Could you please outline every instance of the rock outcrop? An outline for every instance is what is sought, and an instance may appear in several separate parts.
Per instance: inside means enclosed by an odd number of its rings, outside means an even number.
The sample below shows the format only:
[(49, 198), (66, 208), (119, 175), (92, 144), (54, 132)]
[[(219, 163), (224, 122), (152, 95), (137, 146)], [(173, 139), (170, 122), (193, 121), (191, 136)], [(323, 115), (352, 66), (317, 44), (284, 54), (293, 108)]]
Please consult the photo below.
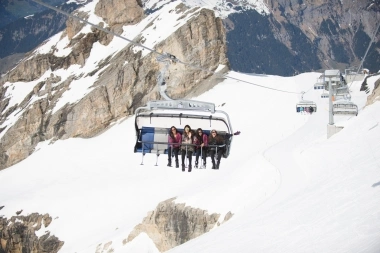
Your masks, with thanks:
[[(370, 105), (376, 102), (376, 101), (380, 101), (380, 73), (377, 73), (372, 75), (373, 76), (377, 76), (378, 78), (378, 79), (375, 83), (374, 88), (371, 95), (370, 93), (369, 97), (368, 95), (366, 106)], [(363, 86), (366, 86), (366, 83), (368, 76), (363, 83)]]
[(0, 217), (0, 253), (23, 253), (27, 252), (36, 253), (54, 253), (58, 252), (64, 243), (55, 236), (50, 234), (49, 232), (39, 237), (37, 236), (35, 232), (41, 229), (41, 226), (48, 227), (52, 221), (52, 219), (48, 214), (42, 215), (35, 213), (26, 216), (14, 216), (9, 219)]
[[(141, 224), (137, 225), (124, 242), (124, 243), (128, 243), (141, 233), (144, 232), (151, 238), (161, 253), (177, 246), (208, 232), (213, 228), (219, 224), (218, 221), (220, 214), (208, 214), (207, 211), (187, 206), (184, 204), (178, 204), (174, 203), (173, 199), (169, 199), (158, 204), (157, 208), (153, 211), (148, 213), (147, 217), (143, 220)], [(232, 213), (228, 213), (223, 221), (226, 221), (232, 217)]]
[(101, 17), (111, 26), (118, 24), (128, 25), (132, 25), (138, 23), (142, 18), (144, 14), (143, 8), (141, 0), (100, 0), (97, 4), (95, 8), (95, 14)]

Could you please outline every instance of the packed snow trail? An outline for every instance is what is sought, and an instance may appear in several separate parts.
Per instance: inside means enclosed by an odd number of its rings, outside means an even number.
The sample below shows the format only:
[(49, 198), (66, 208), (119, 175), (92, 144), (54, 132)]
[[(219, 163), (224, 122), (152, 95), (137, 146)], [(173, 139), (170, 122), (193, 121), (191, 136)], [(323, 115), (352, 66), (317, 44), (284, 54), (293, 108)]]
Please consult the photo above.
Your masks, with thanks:
[(376, 253), (380, 248), (380, 232), (375, 228), (380, 226), (380, 210), (374, 206), (380, 206), (380, 192), (377, 185), (380, 178), (380, 131), (378, 131), (380, 102), (362, 112), (359, 117), (341, 116), (335, 117), (335, 121), (346, 122), (346, 128), (327, 140), (328, 108), (328, 101), (323, 100), (319, 102), (319, 111), (312, 115), (301, 115), (309, 120), (296, 132), (264, 152), (265, 158), (273, 164), (281, 174), (281, 183), (275, 193), (260, 205), (250, 204), (245, 210), (217, 229), (176, 248), (169, 252), (257, 252), (274, 253), (279, 252), (288, 253), (329, 252), (333, 253), (362, 252)]
[(300, 117), (308, 117), (306, 124), (285, 140), (269, 148), (264, 153), (265, 158), (277, 168), (281, 174), (281, 184), (276, 193), (273, 197), (269, 199), (267, 204), (270, 205), (274, 204), (280, 201), (287, 201), (287, 198), (300, 191), (308, 185), (310, 180), (309, 174), (306, 168), (300, 167), (295, 159), (295, 156), (300, 155), (304, 150), (313, 145), (316, 139), (325, 139), (327, 134), (327, 127), (328, 111), (320, 110), (319, 111), (310, 115), (300, 115)]

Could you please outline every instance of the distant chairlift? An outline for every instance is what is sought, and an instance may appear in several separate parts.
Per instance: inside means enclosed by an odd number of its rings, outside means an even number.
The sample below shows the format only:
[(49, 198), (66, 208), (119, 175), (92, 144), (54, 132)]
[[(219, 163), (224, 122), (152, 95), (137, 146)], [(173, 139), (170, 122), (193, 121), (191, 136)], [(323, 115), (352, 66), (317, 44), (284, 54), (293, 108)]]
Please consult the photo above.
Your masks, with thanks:
[(329, 93), (325, 92), (321, 94), (321, 98), (329, 98)]
[(326, 87), (326, 82), (324, 76), (325, 75), (322, 75), (317, 78), (317, 82), (314, 85), (314, 89), (318, 90), (319, 89), (325, 89)]
[(354, 103), (353, 102), (341, 99), (333, 102), (333, 115), (353, 115), (357, 116), (358, 114), (358, 106)]
[(338, 100), (344, 99), (346, 100), (350, 100), (351, 98), (350, 94), (349, 93), (349, 89), (347, 85), (344, 85), (344, 86), (337, 88), (336, 91), (335, 99)]
[(324, 82), (318, 82), (314, 84), (314, 89), (318, 90), (321, 89), (325, 89), (326, 85), (326, 83)]
[(312, 112), (317, 112), (317, 106), (315, 102), (311, 101), (303, 100), (303, 97), (304, 93), (303, 91), (301, 101), (296, 104), (296, 112), (299, 113), (305, 112), (310, 113), (311, 113), (310, 108), (314, 109), (313, 110)]

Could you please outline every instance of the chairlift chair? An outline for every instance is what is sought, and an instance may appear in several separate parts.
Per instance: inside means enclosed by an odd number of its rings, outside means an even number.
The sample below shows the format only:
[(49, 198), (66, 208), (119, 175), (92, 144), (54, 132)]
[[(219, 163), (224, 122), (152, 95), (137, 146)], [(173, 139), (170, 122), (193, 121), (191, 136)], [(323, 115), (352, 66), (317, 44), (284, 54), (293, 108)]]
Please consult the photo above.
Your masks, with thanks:
[(313, 112), (317, 112), (317, 106), (315, 102), (311, 101), (302, 100), (301, 102), (300, 100), (300, 102), (296, 104), (296, 112), (309, 112), (309, 108), (311, 107), (313, 108)]
[(233, 134), (230, 120), (228, 114), (221, 110), (215, 110), (215, 105), (211, 103), (199, 101), (187, 100), (163, 100), (159, 101), (149, 101), (146, 107), (141, 107), (136, 109), (135, 114), (136, 143), (134, 149), (134, 153), (142, 153), (143, 156), (148, 153), (153, 153), (157, 155), (168, 153), (168, 137), (171, 126), (175, 126), (181, 134), (185, 125), (189, 125), (193, 129), (202, 128), (203, 132), (209, 135), (213, 129), (217, 130), (219, 135), (224, 136), (225, 144), (223, 157), (227, 158), (230, 152)]
[(314, 89), (325, 89), (326, 83), (324, 75), (322, 75), (318, 77), (316, 83), (314, 85)]
[(354, 103), (353, 102), (341, 99), (333, 102), (333, 115), (353, 115), (357, 116), (358, 114), (358, 106)]
[(321, 98), (329, 98), (329, 93), (325, 92), (321, 94)]
[(306, 92), (302, 92), (301, 99), (301, 101), (296, 104), (296, 112), (309, 112), (310, 106), (313, 110), (313, 112), (317, 112), (317, 106), (315, 102), (311, 101), (304, 100), (303, 97), (305, 93)]
[(318, 89), (316, 90), (321, 89), (325, 89), (326, 85), (325, 82), (318, 82), (314, 84), (314, 89)]
[(337, 94), (335, 96), (336, 100), (344, 99), (347, 100), (350, 100), (351, 96), (350, 95), (349, 90), (347, 85), (344, 85), (344, 86), (337, 88), (335, 93)]

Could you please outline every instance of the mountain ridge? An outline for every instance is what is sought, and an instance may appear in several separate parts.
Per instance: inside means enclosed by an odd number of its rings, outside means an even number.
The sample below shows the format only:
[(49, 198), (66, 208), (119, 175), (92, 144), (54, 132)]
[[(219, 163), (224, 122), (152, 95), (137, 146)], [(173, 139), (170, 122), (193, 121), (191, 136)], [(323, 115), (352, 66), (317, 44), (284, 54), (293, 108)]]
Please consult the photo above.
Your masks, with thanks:
[[(375, 31), (380, 10), (380, 0), (372, 0), (368, 3), (360, 2), (343, 2), (335, 0), (328, 5), (322, 1), (280, 1), (276, 0), (266, 1), (257, 0), (243, 1), (231, 1), (223, 2), (215, 0), (206, 2), (188, 0), (183, 2), (189, 6), (202, 6), (214, 10), (217, 16), (222, 18), (227, 29), (228, 57), (234, 71), (276, 74), (288, 76), (307, 71), (320, 71), (325, 69), (334, 68), (344, 69), (349, 68), (358, 68), (368, 46)], [(375, 39), (367, 55), (363, 66), (373, 72), (377, 72), (380, 64), (379, 39)], [(144, 6), (147, 15), (158, 6), (155, 1), (144, 1), (140, 4)], [(268, 57), (263, 54), (262, 46), (267, 46)], [(3, 55), (8, 56), (14, 52), (5, 49)], [(40, 43), (48, 34), (35, 41)], [(16, 44), (6, 41), (8, 45)], [(9, 30), (16, 32), (17, 28)], [(3, 73), (10, 68), (4, 68)], [(380, 36), (378, 31), (376, 38)], [(0, 30), (0, 34), (5, 33)], [(0, 36), (0, 46), (2, 41)]]

